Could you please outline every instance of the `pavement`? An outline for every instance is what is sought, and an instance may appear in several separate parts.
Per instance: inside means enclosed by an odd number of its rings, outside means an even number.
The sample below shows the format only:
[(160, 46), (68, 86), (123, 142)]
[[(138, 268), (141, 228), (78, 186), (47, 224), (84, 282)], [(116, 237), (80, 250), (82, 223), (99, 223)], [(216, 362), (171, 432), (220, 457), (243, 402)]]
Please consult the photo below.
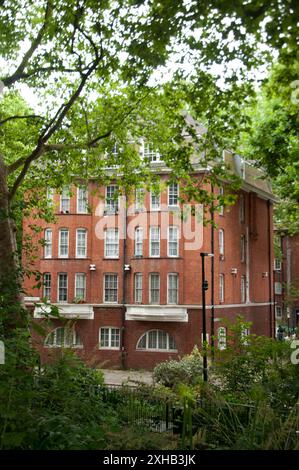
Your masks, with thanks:
[(152, 373), (147, 371), (139, 371), (108, 369), (101, 369), (102, 373), (103, 372), (105, 383), (109, 385), (122, 385), (123, 383), (128, 384), (132, 386), (136, 385), (136, 386), (140, 383), (153, 384)]

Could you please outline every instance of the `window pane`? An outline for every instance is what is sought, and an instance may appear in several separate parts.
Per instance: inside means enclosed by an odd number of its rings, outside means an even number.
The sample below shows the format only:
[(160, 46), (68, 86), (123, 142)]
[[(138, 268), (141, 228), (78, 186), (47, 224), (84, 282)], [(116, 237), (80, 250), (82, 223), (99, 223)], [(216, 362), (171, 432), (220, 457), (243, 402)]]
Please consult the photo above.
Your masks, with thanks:
[(119, 234), (118, 229), (117, 229), (111, 228), (113, 229), (107, 229), (105, 233), (105, 257), (110, 257), (115, 258), (119, 256)]
[(58, 328), (55, 330), (56, 336), (55, 334), (56, 338), (55, 344), (58, 346), (62, 346), (62, 348), (65, 344), (64, 345), (65, 329), (63, 328)]
[(150, 277), (150, 303), (158, 304), (160, 299), (160, 275), (158, 274), (151, 274)]
[(157, 332), (155, 329), (154, 331), (150, 331), (148, 334), (148, 348), (151, 349), (157, 349)]
[(60, 240), (59, 247), (59, 256), (64, 257), (68, 257), (68, 243), (69, 233), (67, 229), (61, 229), (59, 233), (59, 242)]
[(101, 328), (100, 333), (100, 346), (103, 347), (109, 347), (109, 329), (107, 328)]
[(85, 188), (77, 188), (77, 212), (80, 213), (87, 213), (87, 189)]
[(70, 191), (69, 187), (64, 187), (66, 188), (63, 188), (61, 196), (61, 206), (60, 208), (62, 212), (69, 212), (70, 210)]
[(140, 211), (144, 209), (144, 189), (142, 188), (136, 188), (135, 193), (135, 210), (139, 210)]
[(77, 257), (85, 258), (87, 253), (87, 245), (87, 233), (85, 229), (78, 229), (77, 232)]
[(152, 227), (154, 226), (150, 227), (150, 256), (160, 256), (160, 227)]
[(160, 194), (158, 194), (151, 192), (151, 209), (154, 210), (159, 210), (160, 208)]
[(226, 328), (224, 327), (219, 327), (218, 330), (218, 349), (222, 350), (226, 349)]
[(167, 349), (167, 334), (163, 331), (159, 331), (158, 334), (158, 349)]
[(160, 161), (160, 156), (158, 152), (155, 149), (152, 143), (146, 143), (148, 142), (144, 143), (144, 158), (146, 158), (151, 162), (156, 162)]
[(110, 212), (114, 213), (118, 211), (118, 201), (117, 190), (117, 186), (113, 185), (110, 185), (106, 187), (106, 201), (105, 203), (106, 209), (109, 213)]
[(178, 227), (174, 226), (170, 226), (168, 230), (168, 255), (171, 256), (178, 256), (179, 254), (179, 249), (178, 251), (179, 243), (179, 231)]
[(137, 303), (141, 303), (142, 301), (142, 274), (140, 273), (136, 273), (135, 276), (135, 302)]
[(140, 339), (137, 344), (137, 349), (143, 349), (154, 350), (158, 349), (162, 351), (176, 350), (175, 340), (169, 334), (164, 331), (160, 330), (151, 330), (144, 334)]
[(176, 183), (172, 183), (169, 185), (168, 194), (168, 205), (171, 206), (177, 206), (178, 204), (178, 184)]
[(177, 304), (178, 302), (178, 275), (176, 274), (169, 274), (168, 277), (168, 303), (173, 304)]
[(46, 229), (45, 232), (45, 239), (44, 254), (45, 258), (51, 258), (52, 256), (52, 230), (50, 229)]
[(62, 302), (66, 302), (67, 300), (67, 274), (59, 274), (58, 279), (58, 300)]
[(135, 256), (142, 256), (143, 252), (143, 230), (141, 227), (137, 227), (135, 230)]
[(224, 301), (224, 275), (222, 274), (220, 274), (219, 279), (219, 301), (222, 302)]
[(144, 334), (140, 340), (139, 341), (137, 347), (137, 349), (146, 349), (146, 344), (147, 334)]
[(49, 273), (45, 273), (44, 276), (44, 291), (43, 295), (45, 299), (50, 300), (51, 298), (51, 274)]
[(224, 232), (221, 228), (219, 231), (219, 253), (222, 255), (224, 255)]
[(75, 297), (78, 299), (85, 299), (86, 287), (86, 275), (82, 273), (83, 274), (76, 274), (75, 287), (76, 287), (75, 292)]
[(120, 330), (116, 328), (111, 328), (111, 347), (116, 348), (120, 347)]
[(111, 274), (113, 275), (105, 275), (105, 291), (104, 298), (105, 302), (117, 302), (117, 298), (118, 280), (117, 275)]

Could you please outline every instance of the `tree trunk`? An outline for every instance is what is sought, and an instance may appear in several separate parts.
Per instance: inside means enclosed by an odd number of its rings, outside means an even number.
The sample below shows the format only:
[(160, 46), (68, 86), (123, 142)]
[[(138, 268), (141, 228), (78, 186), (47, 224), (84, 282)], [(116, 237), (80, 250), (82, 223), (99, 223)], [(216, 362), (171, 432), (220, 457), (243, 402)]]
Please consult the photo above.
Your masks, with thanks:
[(22, 315), (23, 306), (21, 299), (21, 272), (17, 250), (16, 235), (16, 227), (14, 221), (11, 216), (9, 196), (7, 181), (7, 170), (2, 156), (0, 154), (0, 304), (1, 322), (10, 328), (24, 325), (24, 311)]

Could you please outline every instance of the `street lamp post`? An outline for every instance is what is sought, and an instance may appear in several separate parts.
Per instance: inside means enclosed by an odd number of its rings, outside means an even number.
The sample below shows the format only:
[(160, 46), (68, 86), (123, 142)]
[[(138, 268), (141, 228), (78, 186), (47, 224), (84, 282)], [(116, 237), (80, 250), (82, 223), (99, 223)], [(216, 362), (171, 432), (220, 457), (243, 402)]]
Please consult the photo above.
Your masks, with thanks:
[(202, 252), (199, 254), (201, 255), (202, 263), (202, 327), (203, 349), (203, 378), (204, 382), (207, 382), (208, 378), (207, 355), (206, 338), (207, 340), (206, 325), (206, 296), (205, 294), (208, 289), (208, 282), (205, 278), (205, 257), (213, 257), (214, 255), (215, 254)]

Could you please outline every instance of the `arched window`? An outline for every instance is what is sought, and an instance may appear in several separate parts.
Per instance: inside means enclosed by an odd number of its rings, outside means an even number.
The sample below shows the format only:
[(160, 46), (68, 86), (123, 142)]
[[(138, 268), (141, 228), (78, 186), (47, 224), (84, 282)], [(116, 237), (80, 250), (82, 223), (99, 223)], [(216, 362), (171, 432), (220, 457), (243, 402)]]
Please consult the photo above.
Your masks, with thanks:
[(45, 346), (51, 347), (62, 348), (62, 347), (69, 348), (82, 348), (83, 344), (80, 337), (76, 332), (74, 328), (62, 327), (58, 327), (50, 333), (47, 337), (45, 341)]
[(176, 345), (174, 340), (172, 336), (170, 336), (167, 332), (160, 330), (151, 330), (143, 334), (139, 340), (137, 344), (137, 350), (141, 350), (156, 351), (154, 350), (163, 351), (176, 351)]
[(218, 349), (221, 350), (225, 350), (227, 346), (227, 339), (226, 328), (224, 327), (219, 327), (218, 330)]

